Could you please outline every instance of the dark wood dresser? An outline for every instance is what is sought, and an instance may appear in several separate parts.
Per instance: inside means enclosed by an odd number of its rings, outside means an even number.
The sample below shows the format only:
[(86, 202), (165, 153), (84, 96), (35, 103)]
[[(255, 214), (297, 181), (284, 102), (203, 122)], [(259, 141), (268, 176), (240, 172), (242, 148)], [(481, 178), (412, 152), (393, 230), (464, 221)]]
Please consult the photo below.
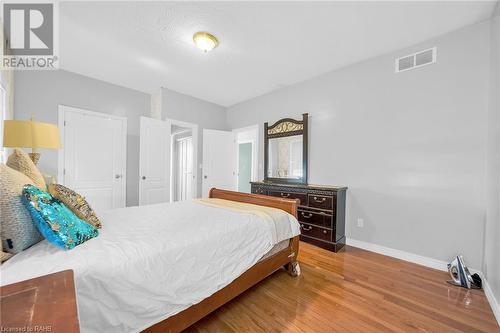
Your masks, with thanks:
[(345, 221), (346, 193), (347, 187), (313, 185), (291, 184), (281, 184), (266, 182), (251, 182), (251, 193), (301, 200), (298, 210), (298, 219), (301, 225), (301, 240), (338, 253), (345, 245)]

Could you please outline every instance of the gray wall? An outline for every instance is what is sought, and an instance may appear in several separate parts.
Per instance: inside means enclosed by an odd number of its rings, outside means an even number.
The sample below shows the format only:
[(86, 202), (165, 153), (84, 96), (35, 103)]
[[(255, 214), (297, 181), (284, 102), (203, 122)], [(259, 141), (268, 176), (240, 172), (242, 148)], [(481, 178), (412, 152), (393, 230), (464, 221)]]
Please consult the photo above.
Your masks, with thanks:
[[(471, 267), (480, 268), (482, 263), (483, 232), (485, 219), (485, 149), (488, 106), (489, 54), (489, 22), (477, 24), (412, 47), (365, 61), (230, 107), (227, 112), (229, 126), (233, 129), (259, 123), (262, 138), (262, 124), (266, 121), (273, 122), (283, 117), (298, 117), (305, 112), (310, 113), (310, 184), (348, 185), (347, 236), (355, 239), (447, 261), (460, 252), (464, 254), (466, 261)], [(434, 46), (438, 48), (437, 64), (398, 74), (394, 74), (394, 58)], [(364, 228), (358, 228), (355, 223), (358, 217), (364, 219)], [(260, 164), (263, 157), (261, 148)]]
[(497, 300), (500, 301), (500, 82), (500, 4), (497, 3), (496, 10), (491, 22), (491, 48), (490, 107), (488, 121), (487, 172), (487, 212), (486, 216), (487, 220), (485, 234), (485, 260), (483, 270)]
[(224, 130), (228, 129), (226, 121), (226, 109), (221, 106), (183, 94), (164, 88), (161, 89), (162, 119), (168, 118), (197, 124), (199, 125), (198, 142), (198, 166), (196, 166), (197, 174), (198, 197), (201, 195), (202, 187), (202, 175), (199, 166), (203, 160), (202, 151), (203, 129), (213, 129)]
[[(127, 88), (122, 87), (66, 71), (60, 70), (58, 71), (16, 71), (15, 75), (14, 114), (14, 119), (28, 119), (33, 115), (36, 120), (53, 123), (58, 123), (58, 105), (60, 104), (121, 116), (128, 117), (127, 144), (127, 205), (138, 205), (139, 153), (139, 116), (150, 116), (150, 95)], [(57, 175), (57, 151), (43, 150), (39, 166), (42, 172)]]
[[(220, 106), (163, 88), (161, 92), (162, 117), (200, 124), (198, 164), (202, 162), (202, 129), (207, 128), (221, 130), (259, 124), (261, 138), (263, 122), (309, 112), (311, 117), (310, 164), (310, 183), (349, 185), (347, 232), (349, 237), (447, 261), (458, 252), (464, 253), (471, 267), (483, 267), (498, 297), (500, 290), (500, 269), (497, 255), (500, 251), (499, 199), (499, 137), (498, 80), (499, 10), (497, 5), (496, 18), (491, 22), (477, 24), (410, 48), (365, 61), (233, 106), (227, 110)], [(138, 197), (139, 116), (150, 116), (150, 95), (65, 71), (18, 71), (15, 75), (14, 119), (27, 119), (32, 115), (40, 121), (57, 122), (57, 104), (63, 104), (128, 117), (127, 205), (136, 205)], [(418, 70), (394, 74), (394, 57), (433, 46), (438, 46), (438, 63)], [(57, 174), (57, 152), (44, 150), (40, 166), (44, 172)], [(484, 227), (486, 231), (485, 263), (482, 264)], [(365, 219), (365, 228), (355, 227), (358, 216)], [(197, 167), (198, 193), (201, 193), (201, 170)], [(490, 59), (493, 72), (489, 74)]]

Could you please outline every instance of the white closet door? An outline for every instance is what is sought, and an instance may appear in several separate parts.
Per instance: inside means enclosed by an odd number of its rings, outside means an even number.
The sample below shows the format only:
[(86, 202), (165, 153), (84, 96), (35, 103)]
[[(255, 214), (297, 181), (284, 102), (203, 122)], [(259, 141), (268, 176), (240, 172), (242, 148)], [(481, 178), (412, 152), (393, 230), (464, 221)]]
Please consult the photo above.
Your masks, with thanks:
[(97, 213), (114, 208), (125, 207), (126, 191), (126, 142), (127, 122), (126, 118), (64, 106), (60, 106), (59, 111), (63, 121), (63, 149), (62, 158), (63, 184), (84, 196)]
[(163, 121), (145, 117), (141, 117), (140, 122), (140, 165), (139, 169), (140, 175), (139, 204), (143, 205), (166, 202), (169, 202), (170, 190), (170, 171), (171, 129), (171, 122), (168, 120)]
[(193, 198), (192, 193), (193, 186), (192, 182), (193, 178), (193, 160), (192, 137), (187, 137), (176, 140), (176, 174), (176, 201), (188, 200)]
[(237, 190), (236, 166), (237, 164), (235, 136), (233, 132), (214, 130), (203, 129), (203, 181), (202, 185), (203, 189), (202, 197), (207, 197), (210, 189), (214, 187), (221, 189)]

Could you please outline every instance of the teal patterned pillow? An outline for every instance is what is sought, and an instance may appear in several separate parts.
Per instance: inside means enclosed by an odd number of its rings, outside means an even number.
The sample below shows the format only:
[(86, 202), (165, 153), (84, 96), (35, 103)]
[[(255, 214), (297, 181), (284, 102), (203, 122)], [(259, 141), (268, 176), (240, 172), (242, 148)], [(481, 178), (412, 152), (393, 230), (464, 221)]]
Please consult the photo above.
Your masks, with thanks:
[(22, 200), (23, 203), (30, 213), (34, 222), (43, 236), (51, 243), (63, 249), (71, 249), (80, 244), (98, 235), (98, 229), (80, 219), (68, 208), (61, 202), (54, 198), (47, 192), (43, 191), (32, 185), (27, 185), (23, 187)]

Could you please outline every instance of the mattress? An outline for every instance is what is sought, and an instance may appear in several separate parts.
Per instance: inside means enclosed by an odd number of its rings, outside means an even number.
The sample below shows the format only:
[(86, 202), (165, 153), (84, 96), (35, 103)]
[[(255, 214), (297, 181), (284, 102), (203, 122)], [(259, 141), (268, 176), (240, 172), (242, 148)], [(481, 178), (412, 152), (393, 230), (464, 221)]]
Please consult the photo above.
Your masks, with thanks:
[(256, 209), (251, 205), (228, 208), (218, 202), (188, 201), (170, 204), (161, 204), (112, 210), (100, 215), (103, 226), (98, 237), (90, 240), (70, 251), (64, 251), (44, 241), (16, 255), (1, 266), (0, 284), (4, 285), (67, 269), (74, 269), (81, 332), (138, 332), (201, 301), (227, 285), (256, 263), (276, 245), (300, 234), (300, 226), (292, 215), (276, 209)]
[(264, 260), (272, 256), (285, 249), (289, 246), (290, 240), (287, 239), (280, 242), (274, 246), (273, 246), (271, 250), (266, 253), (259, 261), (259, 262)]

